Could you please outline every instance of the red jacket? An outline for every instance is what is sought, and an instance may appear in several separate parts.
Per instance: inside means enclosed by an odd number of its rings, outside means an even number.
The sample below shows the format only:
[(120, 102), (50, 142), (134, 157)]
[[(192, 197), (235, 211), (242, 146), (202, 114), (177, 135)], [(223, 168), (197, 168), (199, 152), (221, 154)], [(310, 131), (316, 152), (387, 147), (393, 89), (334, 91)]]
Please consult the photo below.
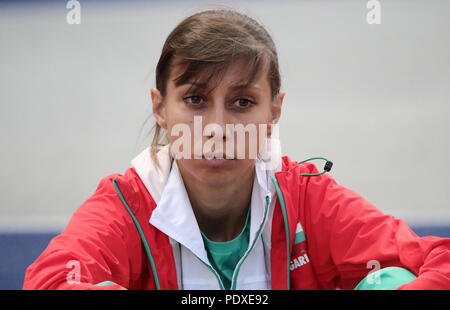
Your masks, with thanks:
[[(299, 164), (283, 156), (282, 170), (275, 174), (279, 187), (278, 197), (273, 215), (270, 256), (272, 289), (352, 289), (371, 271), (367, 264), (371, 261), (379, 261), (380, 267), (397, 266), (408, 269), (419, 277), (409, 283), (402, 285), (399, 289), (450, 289), (450, 239), (433, 237), (420, 238), (408, 227), (404, 221), (382, 213), (358, 194), (340, 185), (328, 174), (317, 176), (300, 176), (304, 173), (316, 173), (317, 169), (310, 163)], [(26, 271), (23, 289), (156, 289), (155, 281), (145, 249), (131, 217), (118, 194), (113, 183), (114, 178), (124, 199), (138, 221), (150, 248), (161, 289), (177, 289), (177, 274), (171, 245), (168, 237), (148, 222), (156, 204), (134, 169), (129, 167), (124, 174), (113, 174), (101, 180), (96, 191), (74, 214), (64, 231), (52, 240), (44, 252)], [(300, 254), (294, 247), (297, 223), (301, 223), (305, 237)], [(74, 268), (79, 272), (79, 283), (68, 281)], [(104, 281), (111, 281), (117, 284), (102, 286), (94, 285)], [(289, 230), (289, 250), (287, 246), (286, 225)], [(78, 262), (80, 266), (74, 267), (74, 261)], [(287, 257), (288, 249), (290, 254), (289, 263)]]

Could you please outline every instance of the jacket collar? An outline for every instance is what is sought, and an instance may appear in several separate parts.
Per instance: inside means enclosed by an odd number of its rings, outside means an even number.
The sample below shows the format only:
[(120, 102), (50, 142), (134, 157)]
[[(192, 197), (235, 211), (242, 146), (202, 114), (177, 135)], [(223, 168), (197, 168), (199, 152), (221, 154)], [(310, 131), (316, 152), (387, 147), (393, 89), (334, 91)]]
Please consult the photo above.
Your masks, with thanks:
[(172, 161), (169, 151), (169, 145), (167, 145), (157, 152), (156, 156), (161, 167), (157, 167), (151, 157), (151, 151), (150, 147), (147, 148), (134, 158), (131, 162), (132, 167), (134, 167), (136, 172), (152, 197), (156, 204), (158, 204), (165, 186), (167, 183), (171, 169)]

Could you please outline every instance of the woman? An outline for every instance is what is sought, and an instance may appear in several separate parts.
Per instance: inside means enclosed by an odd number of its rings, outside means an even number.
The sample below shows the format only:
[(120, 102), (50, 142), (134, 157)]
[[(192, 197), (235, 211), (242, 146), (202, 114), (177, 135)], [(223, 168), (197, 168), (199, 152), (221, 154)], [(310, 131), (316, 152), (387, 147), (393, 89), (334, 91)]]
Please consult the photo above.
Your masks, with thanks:
[[(336, 183), (330, 175), (320, 173), (312, 163), (298, 163), (282, 156), (272, 130), (280, 117), (284, 94), (280, 90), (280, 77), (276, 50), (272, 39), (262, 26), (249, 17), (230, 10), (210, 10), (188, 17), (175, 28), (166, 40), (156, 70), (156, 87), (151, 90), (153, 113), (157, 122), (152, 146), (133, 159), (132, 166), (122, 174), (113, 174), (103, 179), (94, 194), (75, 213), (63, 233), (53, 239), (41, 256), (26, 271), (24, 289), (333, 289), (376, 288), (431, 289), (450, 288), (450, 240), (433, 237), (418, 238), (403, 221), (382, 213), (356, 193)], [(165, 131), (168, 143), (159, 144)]]

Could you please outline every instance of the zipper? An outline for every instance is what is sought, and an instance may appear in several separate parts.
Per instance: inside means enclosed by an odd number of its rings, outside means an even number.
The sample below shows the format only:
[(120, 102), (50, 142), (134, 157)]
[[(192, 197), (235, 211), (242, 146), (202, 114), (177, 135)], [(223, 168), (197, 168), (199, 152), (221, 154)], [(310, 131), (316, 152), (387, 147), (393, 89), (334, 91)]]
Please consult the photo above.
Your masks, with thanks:
[(285, 228), (286, 238), (287, 250), (286, 248), (287, 258), (287, 290), (290, 290), (290, 272), (289, 268), (290, 262), (290, 242), (289, 229), (287, 213), (284, 198), (275, 175), (274, 174), (271, 178), (274, 185), (276, 189), (277, 195), (279, 199), (280, 204)]
[(150, 264), (154, 279), (156, 288), (156, 290), (160, 290), (161, 289), (155, 263), (149, 246), (142, 229), (137, 219), (133, 213), (131, 209), (127, 203), (121, 192), (117, 182), (117, 179), (113, 179), (113, 183), (116, 191), (121, 201), (130, 215), (135, 225), (145, 249)]
[(220, 290), (225, 290), (222, 280), (221, 280), (219, 275), (215, 269), (209, 264), (203, 261), (202, 259), (198, 258), (205, 266), (213, 272), (216, 277), (217, 280), (219, 284)]
[(270, 196), (266, 194), (266, 202), (263, 220), (258, 230), (251, 246), (246, 252), (243, 257), (239, 260), (234, 271), (230, 288), (230, 290), (236, 290), (237, 281), (237, 277), (242, 264), (248, 256), (252, 250), (260, 236), (264, 225), (265, 224), (268, 211), (268, 207), (270, 202)]

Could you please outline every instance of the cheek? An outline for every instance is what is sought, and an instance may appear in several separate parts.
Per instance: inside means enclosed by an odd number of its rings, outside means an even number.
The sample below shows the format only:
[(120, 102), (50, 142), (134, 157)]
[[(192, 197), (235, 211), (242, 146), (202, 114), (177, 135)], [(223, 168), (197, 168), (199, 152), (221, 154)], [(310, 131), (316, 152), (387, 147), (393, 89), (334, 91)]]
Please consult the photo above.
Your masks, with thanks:
[(193, 131), (194, 116), (188, 111), (185, 111), (179, 104), (175, 103), (171, 103), (167, 105), (166, 112), (166, 119), (169, 141), (172, 142), (181, 136), (181, 132), (185, 133), (188, 129), (192, 133)]
[(246, 141), (247, 148), (253, 145), (257, 145), (256, 146), (259, 151), (261, 139), (269, 134), (271, 130), (270, 126), (271, 124), (271, 114), (268, 108), (265, 107), (260, 109), (256, 109), (249, 114), (246, 119), (244, 125), (253, 124), (256, 130), (256, 134), (252, 136), (248, 135)]
[(241, 122), (248, 124), (255, 124), (258, 128), (260, 124), (270, 124), (272, 117), (272, 113), (269, 102), (260, 102), (260, 103), (253, 107), (248, 113), (244, 113), (244, 114), (241, 118)]

